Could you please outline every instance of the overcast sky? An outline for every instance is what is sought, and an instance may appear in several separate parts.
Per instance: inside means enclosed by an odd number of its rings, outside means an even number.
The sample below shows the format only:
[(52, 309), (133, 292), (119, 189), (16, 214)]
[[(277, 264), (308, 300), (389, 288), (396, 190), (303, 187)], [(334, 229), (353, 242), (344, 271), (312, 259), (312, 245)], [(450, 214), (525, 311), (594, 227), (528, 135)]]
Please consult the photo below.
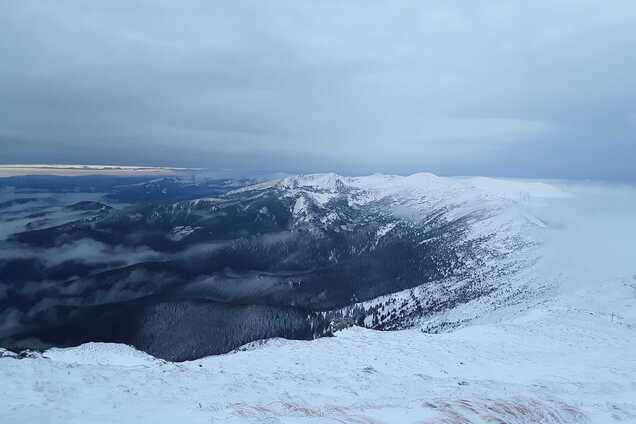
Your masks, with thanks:
[(636, 180), (636, 0), (432, 1), (149, 1), (117, 0), (55, 1), (5, 0), (0, 2), (0, 163), (70, 163), (186, 166), (230, 169), (245, 173), (257, 171), (369, 173), (374, 172), (406, 173), (425, 171), (443, 174)]

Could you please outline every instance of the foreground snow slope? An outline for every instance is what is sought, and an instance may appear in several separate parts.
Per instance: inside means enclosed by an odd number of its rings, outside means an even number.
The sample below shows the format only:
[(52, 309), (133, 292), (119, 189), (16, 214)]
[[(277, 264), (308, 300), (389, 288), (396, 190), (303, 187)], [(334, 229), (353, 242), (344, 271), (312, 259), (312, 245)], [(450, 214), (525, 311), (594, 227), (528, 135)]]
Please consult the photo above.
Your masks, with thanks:
[(596, 186), (560, 186), (572, 196), (558, 196), (534, 206), (533, 215), (547, 226), (539, 260), (527, 278), (550, 282), (545, 296), (497, 309), (454, 331), (440, 334), (426, 334), (417, 329), (383, 332), (354, 328), (340, 332), (336, 337), (310, 341), (271, 340), (235, 353), (178, 364), (166, 363), (122, 345), (90, 344), (70, 349), (54, 349), (34, 359), (0, 358), (0, 423), (48, 422), (71, 423), (151, 422), (156, 423), (264, 422), (299, 423), (313, 422), (388, 423), (416, 422), (433, 423), (578, 423), (636, 422), (636, 248), (636, 190)]

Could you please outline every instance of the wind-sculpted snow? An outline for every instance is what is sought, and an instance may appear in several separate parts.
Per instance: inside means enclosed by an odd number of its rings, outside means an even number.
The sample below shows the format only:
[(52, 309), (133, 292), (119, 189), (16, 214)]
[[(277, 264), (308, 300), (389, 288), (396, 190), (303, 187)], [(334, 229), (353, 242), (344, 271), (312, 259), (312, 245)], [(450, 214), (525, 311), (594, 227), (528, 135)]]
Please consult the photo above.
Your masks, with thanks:
[[(235, 189), (238, 184), (226, 181), (202, 187), (190, 182), (181, 187), (178, 180), (157, 180), (119, 188), (104, 199), (78, 202), (63, 207), (74, 219), (63, 223), (15, 232), (5, 242), (8, 251), (19, 252), (0, 260), (0, 273), (5, 295), (0, 299), (5, 311), (0, 316), (0, 341), (15, 348), (72, 345), (89, 341), (127, 342), (159, 357), (181, 360), (230, 351), (240, 344), (264, 337), (314, 338), (351, 324), (380, 329), (399, 329), (421, 324), (444, 312), (449, 319), (434, 323), (431, 332), (452, 328), (510, 301), (521, 301), (537, 294), (537, 288), (516, 277), (534, 263), (544, 223), (532, 214), (532, 206), (567, 194), (544, 183), (489, 180), (484, 178), (462, 179), (439, 178), (433, 175), (346, 177), (330, 174), (290, 177)], [(103, 201), (136, 192), (149, 194), (136, 205), (113, 207)], [(186, 328), (196, 328), (195, 333), (204, 335), (180, 352), (172, 347)], [(157, 202), (158, 195), (171, 197), (180, 198), (205, 191), (215, 196), (175, 202)], [(232, 315), (229, 323), (214, 318), (231, 306), (251, 311)], [(201, 313), (181, 314), (200, 308), (207, 312), (213, 331), (205, 334)], [(454, 314), (465, 304), (480, 302), (480, 311)], [(282, 313), (290, 324), (281, 326), (274, 318)], [(146, 334), (153, 334), (161, 327), (162, 343)], [(129, 316), (125, 323), (116, 317)]]

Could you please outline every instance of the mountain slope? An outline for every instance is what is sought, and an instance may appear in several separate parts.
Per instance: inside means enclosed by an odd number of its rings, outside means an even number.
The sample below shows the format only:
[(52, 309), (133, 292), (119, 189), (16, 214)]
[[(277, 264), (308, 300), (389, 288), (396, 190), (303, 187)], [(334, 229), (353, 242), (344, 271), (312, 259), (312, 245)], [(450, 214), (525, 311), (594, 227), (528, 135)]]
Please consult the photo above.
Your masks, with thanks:
[[(0, 358), (0, 418), (4, 423), (33, 422), (140, 422), (172, 423), (185, 420), (191, 423), (225, 422), (236, 423), (371, 422), (375, 423), (412, 422), (441, 423), (631, 423), (636, 422), (635, 343), (636, 317), (627, 305), (636, 297), (636, 280), (613, 279), (594, 289), (580, 289), (577, 296), (561, 296), (500, 323), (477, 324), (443, 334), (426, 334), (416, 330), (381, 332), (356, 328), (341, 331), (334, 337), (307, 342), (276, 339), (238, 352), (179, 364), (167, 363), (122, 345), (91, 344), (69, 349), (52, 349), (40, 357), (20, 360)], [(590, 307), (590, 300), (600, 296), (606, 309)], [(606, 310), (622, 317), (613, 320)]]
[[(509, 223), (498, 237), (517, 241), (504, 254), (505, 261), (521, 265), (513, 272), (500, 276), (486, 272), (488, 284), (499, 280), (508, 289), (497, 289), (467, 302), (459, 302), (435, 311), (423, 309), (420, 315), (409, 315), (409, 330), (377, 331), (356, 327), (337, 332), (334, 336), (311, 341), (275, 339), (250, 344), (232, 353), (180, 363), (164, 362), (130, 347), (114, 344), (90, 344), (68, 349), (54, 349), (19, 360), (7, 351), (0, 360), (0, 421), (9, 423), (28, 422), (129, 422), (150, 421), (159, 423), (260, 422), (302, 423), (306, 422), (549, 423), (636, 423), (636, 259), (632, 241), (636, 239), (636, 189), (628, 187), (559, 184), (559, 190), (546, 192), (543, 185), (530, 187), (533, 194), (522, 193), (525, 182), (504, 190), (484, 203), (492, 213), (478, 223)], [(492, 180), (471, 180), (479, 186), (473, 191), (464, 179), (456, 183), (469, 196), (484, 197), (483, 184), (492, 192)], [(297, 201), (299, 192), (338, 197), (338, 193), (295, 187), (282, 190)], [(391, 296), (408, 300), (409, 296), (390, 294), (360, 304), (383, 303)], [(427, 284), (412, 289), (444, 300), (449, 293), (425, 292)], [(470, 227), (463, 237), (485, 235), (479, 228)], [(525, 295), (508, 296), (517, 289)], [(485, 238), (485, 247), (496, 238)], [(309, 219), (321, 218), (311, 212)]]
[[(545, 224), (533, 215), (532, 208), (567, 194), (544, 183), (503, 181), (481, 178), (450, 179), (422, 173), (406, 177), (377, 175), (355, 178), (324, 174), (286, 178), (228, 191), (219, 196), (166, 204), (144, 203), (121, 209), (104, 207), (88, 217), (52, 227), (13, 234), (9, 240), (19, 247), (55, 252), (90, 242), (114, 250), (129, 249), (149, 260), (129, 262), (123, 266), (109, 266), (105, 258), (93, 268), (68, 265), (77, 277), (54, 282), (55, 274), (43, 264), (39, 282), (24, 281), (23, 289), (14, 283), (7, 306), (19, 305), (17, 326), (4, 334), (3, 345), (16, 347), (69, 346), (91, 341), (124, 342), (165, 359), (184, 360), (228, 351), (254, 339), (265, 337), (314, 338), (354, 323), (373, 329), (402, 329), (429, 322), (429, 331), (441, 331), (471, 320), (502, 305), (524, 302), (544, 292), (549, 282), (518, 278), (536, 262)], [(289, 322), (281, 327), (273, 318), (283, 314)], [(191, 331), (201, 337), (183, 339), (178, 335)]]

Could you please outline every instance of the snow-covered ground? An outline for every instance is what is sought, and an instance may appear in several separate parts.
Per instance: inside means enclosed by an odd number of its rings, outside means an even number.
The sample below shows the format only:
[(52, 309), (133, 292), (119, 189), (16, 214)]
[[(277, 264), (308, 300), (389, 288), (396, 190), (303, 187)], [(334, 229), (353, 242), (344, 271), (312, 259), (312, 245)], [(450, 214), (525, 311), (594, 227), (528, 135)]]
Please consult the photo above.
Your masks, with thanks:
[(70, 349), (54, 349), (35, 359), (0, 358), (0, 423), (110, 423), (115, 422), (190, 423), (235, 422), (305, 423), (314, 422), (355, 423), (582, 423), (636, 422), (636, 192), (635, 188), (556, 183), (540, 185), (482, 180), (499, 195), (518, 202), (519, 186), (543, 192), (542, 201), (530, 204), (532, 222), (542, 222), (539, 262), (532, 266), (532, 275), (518, 274), (547, 284), (542, 295), (501, 307), (450, 332), (429, 335), (418, 329), (384, 332), (353, 328), (337, 333), (336, 337), (307, 341), (272, 340), (253, 344), (238, 352), (180, 364), (166, 363), (122, 345), (90, 344)]

